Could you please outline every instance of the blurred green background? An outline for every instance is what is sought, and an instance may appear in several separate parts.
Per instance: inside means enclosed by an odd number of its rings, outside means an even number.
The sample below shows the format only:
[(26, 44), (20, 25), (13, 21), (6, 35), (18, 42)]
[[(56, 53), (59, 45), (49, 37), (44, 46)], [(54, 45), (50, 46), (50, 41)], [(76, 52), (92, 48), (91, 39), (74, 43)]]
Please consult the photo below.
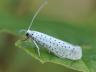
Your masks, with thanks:
[[(32, 17), (40, 5), (44, 0), (0, 0), (0, 72), (78, 72), (59, 65), (54, 64), (50, 63), (41, 64), (40, 62), (36, 60), (20, 49), (14, 46), (15, 43), (20, 37), (19, 31), (22, 29), (27, 29), (32, 18)], [(71, 43), (83, 45), (84, 44), (91, 45), (95, 47), (96, 40), (94, 39), (96, 36), (96, 0), (48, 0), (48, 4), (44, 7), (35, 20), (33, 25), (32, 28), (34, 30), (40, 31), (48, 34), (66, 41), (73, 42)]]

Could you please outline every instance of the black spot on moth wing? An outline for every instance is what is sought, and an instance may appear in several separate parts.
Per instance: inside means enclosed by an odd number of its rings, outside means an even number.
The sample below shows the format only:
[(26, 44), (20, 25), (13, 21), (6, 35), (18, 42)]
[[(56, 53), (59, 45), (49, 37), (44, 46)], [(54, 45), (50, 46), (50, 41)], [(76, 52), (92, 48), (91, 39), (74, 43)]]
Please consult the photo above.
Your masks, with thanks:
[(42, 39), (40, 36), (40, 41)]
[(73, 49), (70, 51), (73, 53), (75, 49), (73, 46)]
[(55, 43), (52, 44), (55, 45)]
[(63, 44), (65, 44), (64, 41)]
[(58, 44), (57, 45), (58, 47)]
[(56, 46), (54, 49), (57, 50)]
[(60, 44), (62, 42), (57, 42)]
[(32, 33), (31, 35), (33, 36), (35, 34)]
[(43, 41), (47, 40), (43, 38), (42, 38)]
[(62, 45), (61, 47), (63, 48), (65, 46)]
[(52, 47), (52, 52), (54, 50)]
[(71, 46), (67, 47), (70, 48), (70, 47)]
[(53, 41), (58, 41), (56, 39)]
[(67, 48), (65, 45), (64, 48)]
[(45, 37), (46, 39), (46, 36)]
[(48, 46), (49, 50), (51, 47), (52, 46)]
[(39, 35), (36, 36), (41, 37)]
[(41, 33), (41, 38), (43, 36)]

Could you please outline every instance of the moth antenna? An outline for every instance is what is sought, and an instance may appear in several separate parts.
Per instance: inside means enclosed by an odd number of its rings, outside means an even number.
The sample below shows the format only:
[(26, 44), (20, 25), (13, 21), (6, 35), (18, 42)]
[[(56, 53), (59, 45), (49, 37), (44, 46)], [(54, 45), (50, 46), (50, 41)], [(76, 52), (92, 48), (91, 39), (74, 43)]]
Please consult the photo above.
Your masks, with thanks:
[(34, 15), (32, 19), (28, 28), (28, 31), (30, 29), (32, 25), (34, 20), (43, 7), (47, 4), (47, 0), (45, 0), (44, 3), (41, 4), (41, 5)]

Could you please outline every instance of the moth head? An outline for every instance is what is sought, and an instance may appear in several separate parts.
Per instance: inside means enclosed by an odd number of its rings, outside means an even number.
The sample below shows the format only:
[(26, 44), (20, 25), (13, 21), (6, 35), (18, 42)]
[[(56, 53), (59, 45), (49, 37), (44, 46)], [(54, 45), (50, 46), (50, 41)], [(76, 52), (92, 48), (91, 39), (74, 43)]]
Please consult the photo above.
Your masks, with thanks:
[(29, 33), (26, 33), (26, 37), (29, 37)]
[(23, 36), (24, 34), (25, 38), (23, 39), (24, 41), (28, 39), (32, 36), (33, 32), (30, 30), (26, 30), (22, 29), (21, 31), (20, 29), (20, 34), (21, 32)]
[(27, 30), (23, 30), (25, 35), (25, 38), (22, 40), (25, 41), (30, 38), (30, 31), (29, 30), (25, 31)]
[(31, 37), (32, 35), (32, 31), (31, 30), (27, 30), (26, 34), (25, 34), (27, 38)]

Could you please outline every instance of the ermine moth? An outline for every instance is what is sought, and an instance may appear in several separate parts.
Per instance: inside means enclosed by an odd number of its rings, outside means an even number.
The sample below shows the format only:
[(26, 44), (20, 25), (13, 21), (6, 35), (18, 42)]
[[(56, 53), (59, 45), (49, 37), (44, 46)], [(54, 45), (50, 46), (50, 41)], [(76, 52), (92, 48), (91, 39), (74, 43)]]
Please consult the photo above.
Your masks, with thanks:
[(38, 51), (38, 55), (40, 56), (40, 52), (39, 49), (40, 49), (38, 45), (38, 44), (42, 46), (48, 50), (50, 51), (48, 52), (52, 52), (52, 53), (60, 58), (73, 60), (77, 60), (81, 59), (82, 55), (82, 48), (79, 46), (71, 44), (67, 42), (61, 40), (53, 37), (49, 35), (36, 31), (30, 30), (30, 29), (32, 25), (34, 20), (39, 12), (44, 6), (47, 2), (46, 0), (39, 8), (36, 13), (33, 17), (29, 27), (27, 31), (26, 32), (26, 36), (28, 40), (28, 38), (32, 39), (32, 40), (36, 47)]

